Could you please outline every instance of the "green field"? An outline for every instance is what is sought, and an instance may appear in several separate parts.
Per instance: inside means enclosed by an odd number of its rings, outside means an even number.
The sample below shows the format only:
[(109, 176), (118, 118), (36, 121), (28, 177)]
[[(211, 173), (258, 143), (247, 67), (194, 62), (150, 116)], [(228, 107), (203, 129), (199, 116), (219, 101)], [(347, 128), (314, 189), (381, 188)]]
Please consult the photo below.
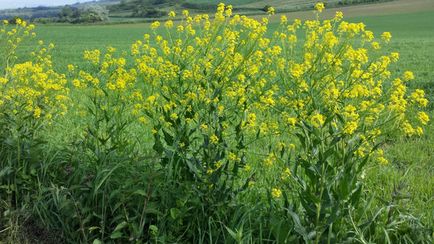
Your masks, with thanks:
[[(407, 214), (420, 220), (432, 235), (434, 226), (434, 122), (427, 124), (424, 136), (413, 138), (391, 136), (384, 145), (385, 153), (390, 162), (387, 166), (372, 163), (368, 164), (363, 174), (366, 181), (366, 191), (370, 195), (374, 206), (389, 206), (390, 215), (394, 214), (395, 209), (402, 210)], [(421, 88), (425, 90), (426, 96), (430, 102), (426, 109), (430, 117), (434, 119), (434, 9), (406, 10), (388, 12), (384, 14), (363, 14), (363, 10), (343, 20), (351, 22), (362, 22), (366, 24), (366, 28), (373, 31), (377, 37), (386, 31), (391, 32), (393, 37), (388, 47), (381, 51), (388, 52), (400, 52), (400, 61), (391, 67), (392, 72), (403, 72), (407, 70), (413, 71), (416, 78), (407, 85), (411, 89)], [(144, 34), (150, 31), (149, 23), (97, 25), (39, 25), (36, 30), (38, 34), (37, 38), (56, 45), (52, 55), (55, 69), (61, 72), (67, 72), (67, 64), (86, 65), (82, 58), (84, 50), (103, 49), (110, 46), (115, 48), (119, 51), (128, 51), (136, 40), (142, 40)], [(74, 130), (72, 126), (80, 121), (61, 121), (63, 124), (50, 132), (48, 138), (61, 141), (63, 136), (72, 138)], [(116, 179), (120, 181), (112, 184), (122, 184), (123, 177), (128, 174), (137, 175), (137, 172), (128, 172)], [(18, 50), (20, 54), (28, 53), (32, 46), (25, 46)], [(306, 18), (310, 17), (312, 13), (294, 13), (297, 17)], [(278, 28), (278, 18), (272, 17), (271, 28)], [(170, 218), (176, 219), (178, 209), (174, 210), (170, 209)], [(239, 4), (255, 4), (248, 0), (233, 1)], [(81, 159), (81, 155), (72, 155), (71, 158)], [(73, 94), (75, 99), (80, 100), (80, 94)], [(156, 210), (152, 210), (149, 214), (161, 214)], [(248, 230), (245, 226), (246, 233), (252, 233), (257, 230)], [(111, 198), (111, 192), (105, 193), (107, 198)], [(210, 240), (200, 240), (206, 243), (214, 243)], [(145, 191), (140, 191), (138, 195), (145, 195)], [(393, 222), (387, 228), (393, 229)], [(289, 13), (289, 22), (293, 13)], [(330, 15), (334, 10), (325, 13)], [(204, 3), (210, 1), (195, 1)], [(101, 184), (108, 178), (103, 178)], [(243, 225), (240, 229), (243, 234)], [(237, 234), (231, 235), (234, 239)], [(96, 200), (98, 208), (100, 203)], [(159, 242), (164, 243), (164, 238)], [(211, 219), (209, 221), (211, 230)], [(0, 234), (0, 244), (2, 243)], [(73, 145), (78, 147), (82, 145)], [(154, 202), (150, 204), (159, 204)]]

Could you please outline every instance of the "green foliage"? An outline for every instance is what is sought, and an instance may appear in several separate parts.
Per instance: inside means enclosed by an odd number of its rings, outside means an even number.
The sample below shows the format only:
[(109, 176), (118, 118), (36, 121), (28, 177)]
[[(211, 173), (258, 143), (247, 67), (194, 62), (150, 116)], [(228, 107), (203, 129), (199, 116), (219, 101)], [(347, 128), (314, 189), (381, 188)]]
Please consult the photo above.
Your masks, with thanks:
[(165, 11), (158, 10), (154, 8), (149, 8), (149, 7), (147, 8), (135, 8), (131, 16), (134, 17), (154, 18), (158, 18), (160, 17), (167, 16), (167, 12)]
[(98, 5), (92, 5), (86, 6), (82, 8), (75, 8), (67, 5), (62, 8), (59, 14), (58, 19), (59, 22), (80, 23), (92, 23), (106, 21), (108, 20), (108, 11), (105, 7)]
[(126, 12), (124, 11), (131, 12), (131, 17), (154, 18), (158, 18), (162, 17), (167, 16), (167, 12), (160, 9), (163, 7), (170, 6), (178, 3), (178, 1), (168, 0), (133, 0), (131, 1), (122, 1), (121, 3), (109, 6), (109, 10), (113, 13), (120, 12), (118, 11)]

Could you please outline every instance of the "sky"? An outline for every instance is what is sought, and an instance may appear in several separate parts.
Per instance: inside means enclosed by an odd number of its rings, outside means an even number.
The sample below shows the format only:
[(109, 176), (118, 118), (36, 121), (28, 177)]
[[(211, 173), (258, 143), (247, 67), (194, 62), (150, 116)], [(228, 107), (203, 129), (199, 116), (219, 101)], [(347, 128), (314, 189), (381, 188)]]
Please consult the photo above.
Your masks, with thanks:
[(72, 4), (78, 2), (84, 2), (87, 0), (0, 0), (0, 9), (7, 9), (12, 8), (27, 7), (46, 6), (55, 6), (68, 4)]

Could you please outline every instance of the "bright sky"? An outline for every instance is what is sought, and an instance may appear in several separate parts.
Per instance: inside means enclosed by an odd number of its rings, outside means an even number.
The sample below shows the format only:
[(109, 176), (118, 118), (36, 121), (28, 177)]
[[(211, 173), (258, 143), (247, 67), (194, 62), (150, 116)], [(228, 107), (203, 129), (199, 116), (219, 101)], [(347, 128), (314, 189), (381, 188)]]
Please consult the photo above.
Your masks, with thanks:
[(60, 5), (71, 4), (79, 2), (84, 2), (87, 0), (0, 0), (0, 9), (16, 8), (23, 7), (27, 7), (46, 6), (56, 6)]

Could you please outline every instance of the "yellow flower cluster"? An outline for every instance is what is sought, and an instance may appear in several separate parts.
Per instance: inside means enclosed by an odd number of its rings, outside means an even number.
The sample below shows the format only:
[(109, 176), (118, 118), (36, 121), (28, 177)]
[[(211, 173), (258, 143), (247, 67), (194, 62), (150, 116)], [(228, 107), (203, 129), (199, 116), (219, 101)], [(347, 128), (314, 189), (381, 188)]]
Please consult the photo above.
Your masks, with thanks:
[[(126, 118), (130, 116), (136, 117), (141, 123), (146, 123), (147, 121), (142, 112), (145, 106), (145, 102), (142, 94), (136, 86), (138, 73), (135, 69), (127, 67), (127, 60), (125, 55), (116, 56), (116, 49), (112, 47), (108, 47), (106, 51), (97, 50), (88, 50), (84, 52), (83, 57), (93, 68), (93, 72), (89, 72), (85, 69), (81, 69), (71, 64), (68, 67), (70, 79), (72, 84), (81, 94), (85, 94), (89, 98), (98, 100), (100, 108), (113, 111)], [(148, 106), (152, 104), (154, 99), (149, 98), (148, 101)], [(87, 104), (78, 104), (85, 106)]]
[[(259, 20), (239, 15), (232, 16), (232, 7), (219, 4), (213, 21), (208, 15), (190, 16), (188, 12), (183, 14), (183, 21), (166, 23), (167, 35), (159, 34), (160, 22), (155, 22), (151, 26), (155, 31), (132, 45), (132, 53), (135, 59), (137, 75), (142, 78), (147, 87), (142, 96), (152, 98), (153, 106), (146, 105), (142, 106), (163, 124), (169, 126), (185, 122), (189, 128), (198, 127), (214, 146), (234, 135), (235, 122), (227, 121), (221, 125), (209, 120), (209, 111), (216, 111), (216, 116), (230, 118), (234, 121), (242, 120), (240, 127), (253, 135), (274, 136), (284, 141), (293, 136), (299, 126), (308, 124), (321, 131), (329, 125), (347, 137), (361, 138), (363, 142), (356, 154), (360, 156), (371, 154), (371, 150), (384, 130), (400, 128), (408, 135), (419, 135), (423, 133), (422, 127), (428, 123), (429, 117), (419, 109), (427, 106), (428, 101), (421, 89), (409, 94), (405, 83), (415, 78), (412, 72), (405, 72), (401, 77), (393, 75), (388, 66), (399, 60), (399, 54), (395, 52), (381, 56), (377, 55), (382, 45), (386, 45), (391, 39), (391, 34), (385, 31), (378, 41), (372, 31), (366, 30), (364, 23), (349, 23), (343, 20), (343, 13), (338, 11), (333, 19), (321, 21), (317, 19), (303, 22), (296, 19), (292, 24), (282, 15), (280, 26), (268, 36), (268, 19)], [(324, 3), (319, 3), (314, 6), (318, 14), (324, 10)], [(302, 31), (306, 38), (302, 43), (296, 36)], [(273, 159), (267, 156), (264, 160), (266, 165), (272, 164)], [(174, 13), (169, 13), (170, 18), (176, 17)], [(167, 119), (160, 114), (168, 113)]]
[(273, 188), (271, 192), (273, 198), (280, 198), (282, 195), (282, 191), (278, 188)]
[[(429, 104), (423, 90), (408, 91), (407, 84), (416, 78), (412, 72), (407, 71), (401, 75), (393, 74), (388, 67), (400, 59), (397, 52), (381, 55), (380, 50), (391, 41), (391, 33), (385, 32), (378, 38), (361, 23), (349, 23), (343, 20), (343, 13), (337, 12), (334, 18), (321, 21), (320, 18), (303, 21), (296, 19), (291, 23), (283, 15), (276, 30), (270, 31), (267, 17), (261, 20), (233, 14), (231, 5), (219, 4), (214, 19), (206, 14), (191, 16), (188, 11), (183, 11), (181, 21), (174, 20), (176, 13), (170, 11), (168, 20), (163, 24), (155, 22), (150, 25), (152, 34), (146, 34), (132, 45), (129, 57), (125, 53), (118, 55), (115, 49), (85, 51), (83, 57), (88, 63), (87, 68), (68, 65), (68, 77), (53, 71), (51, 57), (46, 53), (55, 46), (41, 42), (39, 50), (32, 53), (33, 60), (13, 65), (14, 51), (25, 36), (33, 36), (33, 27), (20, 19), (12, 30), (4, 21), (0, 35), (11, 53), (6, 55), (4, 75), (0, 77), (0, 108), (2, 113), (14, 116), (51, 119), (56, 114), (65, 114), (69, 100), (68, 79), (75, 92), (87, 96), (87, 102), (79, 102), (77, 108), (91, 107), (97, 121), (124, 125), (133, 121), (150, 130), (154, 141), (154, 150), (161, 154), (162, 161), (184, 160), (199, 175), (213, 175), (233, 167), (232, 172), (225, 172), (225, 177), (236, 173), (239, 167), (245, 167), (244, 171), (250, 174), (253, 159), (258, 160), (265, 171), (279, 170), (279, 177), (270, 181), (291, 180), (291, 171), (285, 163), (295, 157), (303, 160), (317, 153), (303, 150), (296, 138), (306, 133), (325, 140), (307, 140), (303, 143), (326, 143), (329, 138), (338, 137), (344, 147), (358, 146), (349, 150), (359, 159), (369, 156), (380, 164), (388, 164), (383, 151), (376, 147), (384, 131), (402, 130), (408, 136), (422, 135), (431, 118), (422, 110)], [(283, 192), (277, 186), (270, 191), (273, 198), (280, 198)], [(109, 134), (112, 124), (107, 124), (100, 138), (111, 138)], [(315, 8), (318, 16), (324, 9), (324, 3), (316, 3)], [(276, 11), (269, 7), (269, 15)], [(110, 116), (121, 121), (108, 120)]]
[(315, 10), (317, 10), (320, 14), (325, 8), (325, 7), (324, 3), (320, 2), (319, 2), (315, 4)]
[[(297, 19), (291, 23), (283, 16), (278, 28), (272, 32), (268, 29), (268, 19), (259, 20), (239, 15), (233, 15), (231, 6), (219, 4), (214, 19), (205, 14), (194, 16), (184, 10), (182, 14), (182, 21), (173, 21), (177, 13), (169, 12), (169, 18), (162, 27), (159, 21), (151, 24), (152, 33), (145, 35), (131, 46), (132, 65), (128, 63), (129, 58), (125, 54), (117, 55), (115, 49), (110, 47), (105, 51), (91, 50), (84, 52), (83, 58), (92, 66), (91, 71), (68, 64), (69, 77), (53, 72), (47, 51), (55, 45), (44, 46), (43, 41), (39, 50), (33, 53), (34, 60), (19, 64), (6, 66), (6, 75), (0, 78), (0, 104), (13, 114), (24, 112), (32, 114), (34, 118), (51, 117), (56, 113), (65, 113), (68, 97), (67, 78), (75, 89), (86, 94), (99, 103), (98, 108), (113, 111), (120, 116), (133, 117), (152, 128), (152, 135), (156, 138), (165, 137), (171, 149), (183, 151), (185, 157), (195, 153), (191, 147), (201, 145), (209, 150), (200, 157), (210, 156), (222, 149), (221, 155), (214, 155), (217, 159), (204, 163), (205, 171), (216, 168), (216, 162), (240, 163), (249, 158), (245, 143), (264, 138), (272, 138), (280, 143), (270, 146), (263, 159), (264, 165), (271, 167), (279, 167), (279, 156), (286, 148), (293, 153), (296, 142), (293, 138), (306, 126), (321, 133), (337, 133), (346, 139), (357, 138), (362, 141), (354, 154), (360, 157), (373, 154), (379, 162), (386, 163), (382, 153), (372, 151), (383, 131), (399, 128), (407, 135), (421, 135), (430, 118), (423, 110), (428, 104), (424, 91), (419, 89), (410, 92), (405, 84), (416, 78), (410, 70), (398, 77), (389, 70), (390, 65), (400, 59), (397, 52), (378, 56), (379, 50), (391, 40), (391, 34), (385, 31), (377, 41), (372, 31), (366, 30), (364, 23), (349, 23), (343, 20), (343, 13), (337, 12), (334, 18), (322, 21), (318, 19), (302, 21)], [(17, 45), (21, 40), (21, 36), (31, 36), (33, 27), (21, 20), (14, 29), (6, 28), (6, 21), (0, 34), (7, 37), (9, 45)], [(319, 3), (314, 6), (318, 14), (324, 10), (324, 4)], [(188, 138), (203, 138), (203, 142), (193, 142)], [(161, 34), (158, 28), (164, 28), (166, 34)], [(306, 37), (301, 41), (298, 37), (301, 33)]]
[(17, 58), (15, 52), (18, 46), (27, 38), (32, 38), (36, 36), (36, 33), (32, 31), (36, 28), (33, 24), (29, 24), (25, 21), (18, 18), (15, 20), (16, 24), (14, 25), (11, 24), (5, 19), (0, 27), (0, 50), (2, 53), (2, 59), (0, 59), (1, 68), (0, 70), (4, 71), (3, 68), (12, 65)]
[(14, 118), (21, 123), (28, 121), (36, 120), (41, 121), (46, 120), (50, 120), (57, 115), (66, 113), (69, 100), (66, 76), (53, 70), (52, 63), (49, 53), (50, 49), (54, 48), (53, 44), (45, 46), (41, 40), (39, 50), (32, 52), (32, 59), (21, 63), (14, 63), (15, 52), (16, 46), (25, 38), (32, 35), (31, 32), (34, 28), (34, 25), (29, 25), (23, 20), (17, 19), (15, 27), (11, 30), (6, 32), (8, 21), (3, 21), (4, 25), (0, 32), (7, 35), (1, 37), (1, 41), (9, 42), (8, 57), (6, 60), (4, 73), (0, 80), (0, 108), (1, 112), (0, 117), (6, 114), (10, 117)]

